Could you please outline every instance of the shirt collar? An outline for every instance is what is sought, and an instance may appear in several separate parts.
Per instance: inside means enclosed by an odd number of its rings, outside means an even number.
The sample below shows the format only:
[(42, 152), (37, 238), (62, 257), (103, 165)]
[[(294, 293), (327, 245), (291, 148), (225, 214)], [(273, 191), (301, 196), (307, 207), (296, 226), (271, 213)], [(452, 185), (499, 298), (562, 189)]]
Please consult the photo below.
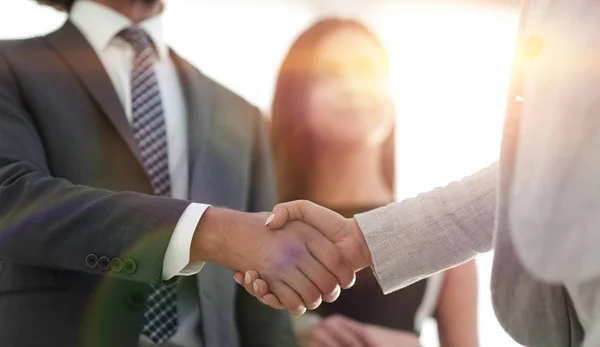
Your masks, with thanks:
[[(82, 33), (96, 52), (100, 52), (104, 50), (115, 36), (122, 30), (133, 25), (134, 25), (130, 19), (118, 12), (104, 5), (88, 0), (77, 0), (72, 7), (69, 17), (71, 21)], [(156, 49), (160, 59), (167, 59), (169, 55), (169, 49), (164, 39), (162, 23), (162, 13), (139, 23), (139, 27), (143, 28), (150, 37)]]

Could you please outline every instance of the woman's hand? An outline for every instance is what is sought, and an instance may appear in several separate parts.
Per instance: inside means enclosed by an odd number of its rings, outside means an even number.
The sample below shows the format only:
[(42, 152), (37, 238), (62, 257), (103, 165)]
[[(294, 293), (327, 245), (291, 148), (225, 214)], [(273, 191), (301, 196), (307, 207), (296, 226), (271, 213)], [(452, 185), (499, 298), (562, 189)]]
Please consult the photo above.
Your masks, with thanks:
[(365, 325), (340, 315), (335, 315), (322, 320), (312, 331), (309, 340), (308, 347), (377, 347), (379, 346), (367, 331)]
[(361, 323), (340, 315), (336, 315), (327, 318), (320, 322), (313, 330), (309, 339), (308, 347), (420, 347), (419, 338), (414, 334), (373, 325)]
[(365, 325), (365, 330), (374, 342), (376, 347), (421, 347), (418, 336), (412, 333), (387, 328), (375, 325)]
[[(313, 330), (309, 339), (308, 347), (417, 347), (421, 347), (418, 336), (414, 334), (398, 330), (391, 329), (375, 325), (361, 323), (340, 315), (336, 315), (327, 318), (320, 322)], [(251, 294), (255, 296), (262, 302), (274, 308), (282, 309), (284, 307), (274, 295), (268, 292), (268, 285), (261, 279), (256, 271), (248, 271), (244, 274), (240, 273), (235, 274), (234, 279), (246, 289)]]

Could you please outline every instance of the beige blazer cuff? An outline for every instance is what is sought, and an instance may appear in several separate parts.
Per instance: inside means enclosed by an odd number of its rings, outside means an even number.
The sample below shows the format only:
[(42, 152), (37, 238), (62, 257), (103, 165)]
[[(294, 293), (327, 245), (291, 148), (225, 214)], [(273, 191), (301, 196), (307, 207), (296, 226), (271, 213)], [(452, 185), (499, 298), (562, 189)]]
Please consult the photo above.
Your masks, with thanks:
[(478, 254), (492, 249), (495, 213), (498, 164), (495, 164), (461, 180), (401, 202), (394, 203), (372, 211), (356, 215), (355, 217), (365, 237), (373, 258), (373, 270), (385, 294), (397, 290), (438, 272), (468, 261)]

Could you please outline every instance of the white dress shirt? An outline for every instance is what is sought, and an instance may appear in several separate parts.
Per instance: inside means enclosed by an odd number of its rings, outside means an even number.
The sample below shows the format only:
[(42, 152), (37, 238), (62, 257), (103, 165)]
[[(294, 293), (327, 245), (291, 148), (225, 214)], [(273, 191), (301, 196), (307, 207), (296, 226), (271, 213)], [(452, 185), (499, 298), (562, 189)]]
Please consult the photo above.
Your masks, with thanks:
[[(188, 199), (188, 138), (186, 128), (186, 105), (184, 95), (175, 66), (169, 55), (169, 49), (162, 34), (162, 19), (159, 14), (138, 24), (151, 38), (157, 53), (154, 68), (158, 80), (164, 113), (168, 146), (168, 162), (172, 188), (172, 197), (178, 199)], [(108, 7), (88, 0), (78, 0), (71, 9), (70, 20), (79, 29), (95, 51), (107, 72), (127, 115), (129, 122), (132, 116), (131, 96), (131, 76), (133, 64), (134, 50), (126, 41), (116, 35), (122, 30), (134, 24), (127, 17)], [(190, 264), (190, 248), (195, 229), (204, 212), (210, 206), (205, 204), (191, 203), (182, 214), (171, 237), (163, 263), (163, 279), (168, 280), (177, 275), (193, 275), (199, 272), (204, 263)]]

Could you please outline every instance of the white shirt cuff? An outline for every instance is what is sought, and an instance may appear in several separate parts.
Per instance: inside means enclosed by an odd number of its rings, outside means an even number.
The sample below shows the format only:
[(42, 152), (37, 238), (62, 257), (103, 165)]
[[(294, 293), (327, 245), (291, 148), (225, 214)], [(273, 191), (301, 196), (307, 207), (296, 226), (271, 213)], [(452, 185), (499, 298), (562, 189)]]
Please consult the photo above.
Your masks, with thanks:
[(192, 241), (196, 227), (200, 220), (203, 214), (210, 205), (195, 203), (191, 203), (184, 211), (179, 219), (168, 245), (163, 263), (163, 267), (162, 276), (164, 281), (168, 281), (175, 276), (188, 276), (197, 274), (202, 268), (205, 262), (197, 263), (190, 263), (190, 250)]

